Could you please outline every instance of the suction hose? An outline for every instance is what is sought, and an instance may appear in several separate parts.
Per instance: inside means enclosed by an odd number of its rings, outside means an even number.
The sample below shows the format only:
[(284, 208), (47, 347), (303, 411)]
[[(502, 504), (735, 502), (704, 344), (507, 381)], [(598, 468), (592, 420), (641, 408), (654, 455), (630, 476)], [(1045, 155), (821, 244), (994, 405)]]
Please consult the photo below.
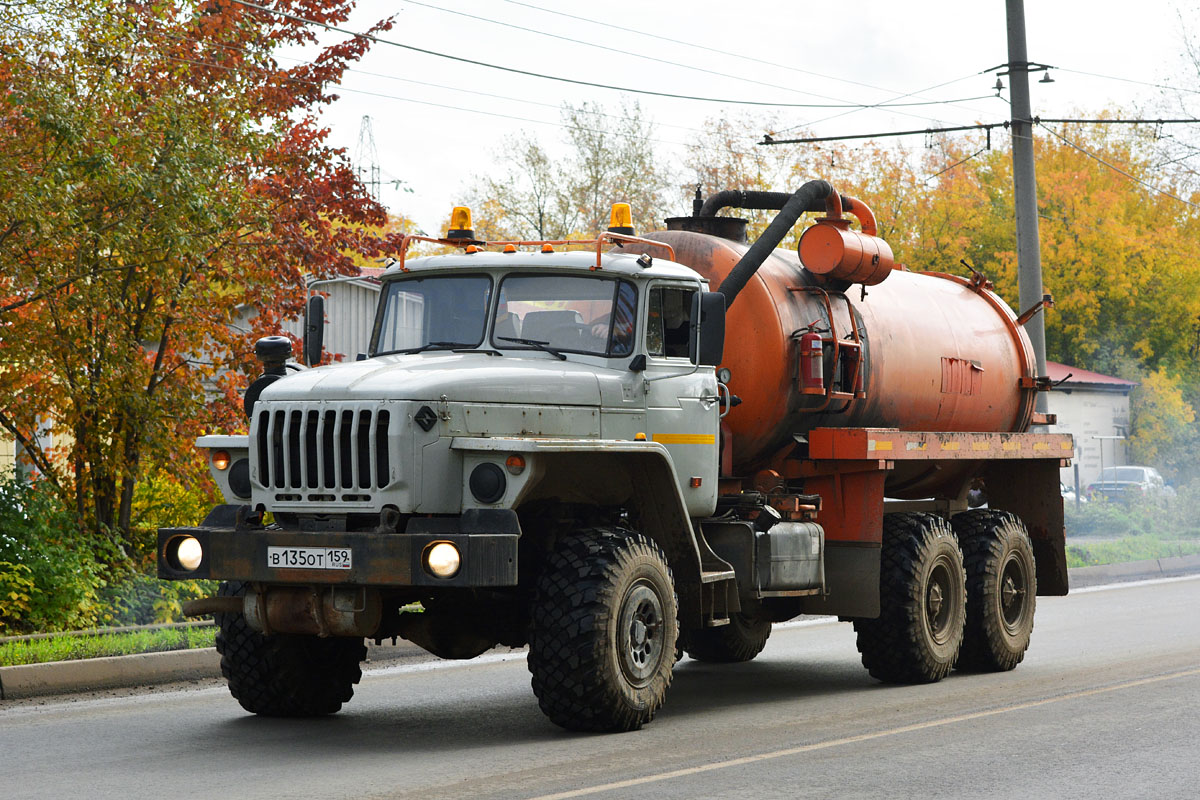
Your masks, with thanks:
[[(781, 208), (779, 212), (764, 232), (754, 242), (720, 285), (718, 291), (725, 296), (727, 309), (732, 305), (736, 297), (766, 259), (789, 233), (801, 215), (806, 212), (826, 210), (829, 200), (841, 201), (830, 183), (821, 179), (805, 183), (790, 197), (787, 193), (724, 191), (710, 197), (702, 207), (700, 216), (713, 216), (719, 208), (732, 206), (737, 203), (744, 208)], [(744, 205), (748, 202), (779, 203), (779, 205)]]

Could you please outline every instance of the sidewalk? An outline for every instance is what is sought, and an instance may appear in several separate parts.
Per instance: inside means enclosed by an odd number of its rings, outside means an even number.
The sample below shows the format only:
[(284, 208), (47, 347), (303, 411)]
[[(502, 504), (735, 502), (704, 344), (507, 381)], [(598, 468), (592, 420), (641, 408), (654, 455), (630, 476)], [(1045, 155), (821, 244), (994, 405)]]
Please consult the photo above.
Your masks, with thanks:
[[(214, 648), (200, 649), (4, 667), (0, 667), (0, 700), (36, 697), (106, 689), (143, 687), (182, 681), (212, 680), (220, 678), (219, 657)], [(1200, 574), (1200, 555), (1070, 569), (1070, 588), (1077, 589), (1092, 586), (1195, 574)], [(420, 661), (436, 659), (418, 646), (399, 639), (396, 644), (368, 645), (368, 660), (363, 664), (365, 672), (402, 660)]]

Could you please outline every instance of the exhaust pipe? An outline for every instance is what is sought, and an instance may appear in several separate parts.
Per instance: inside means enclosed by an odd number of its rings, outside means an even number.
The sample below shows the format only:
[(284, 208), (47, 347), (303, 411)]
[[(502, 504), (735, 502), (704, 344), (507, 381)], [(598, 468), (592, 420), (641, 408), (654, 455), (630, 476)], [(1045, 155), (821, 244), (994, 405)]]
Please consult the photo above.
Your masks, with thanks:
[(365, 588), (329, 587), (323, 590), (313, 587), (272, 587), (260, 593), (248, 585), (243, 597), (229, 596), (209, 597), (183, 602), (183, 614), (188, 617), (215, 614), (242, 614), (250, 628), (266, 635), (279, 633), (313, 635), (322, 637), (337, 636), (366, 637), (375, 633), (379, 628), (382, 617), (382, 600), (378, 590)]

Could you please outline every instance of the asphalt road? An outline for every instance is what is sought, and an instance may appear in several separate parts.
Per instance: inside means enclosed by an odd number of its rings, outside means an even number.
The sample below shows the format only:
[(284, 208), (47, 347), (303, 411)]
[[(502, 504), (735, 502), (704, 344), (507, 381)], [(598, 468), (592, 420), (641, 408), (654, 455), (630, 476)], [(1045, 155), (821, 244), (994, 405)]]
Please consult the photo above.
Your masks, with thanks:
[(727, 667), (681, 661), (667, 705), (654, 722), (638, 733), (602, 736), (571, 734), (551, 726), (536, 709), (522, 652), (495, 654), (463, 664), (408, 664), (368, 673), (351, 704), (335, 717), (309, 721), (263, 720), (243, 713), (222, 686), (107, 697), (10, 703), (0, 708), (0, 797), (13, 798), (63, 797), (354, 798), (712, 797), (1195, 798), (1200, 781), (1200, 577), (1085, 590), (1064, 598), (1040, 598), (1032, 649), (1014, 673), (952, 676), (937, 685), (905, 687), (881, 686), (860, 667), (850, 625), (828, 622), (777, 627), (765, 652), (752, 663)]

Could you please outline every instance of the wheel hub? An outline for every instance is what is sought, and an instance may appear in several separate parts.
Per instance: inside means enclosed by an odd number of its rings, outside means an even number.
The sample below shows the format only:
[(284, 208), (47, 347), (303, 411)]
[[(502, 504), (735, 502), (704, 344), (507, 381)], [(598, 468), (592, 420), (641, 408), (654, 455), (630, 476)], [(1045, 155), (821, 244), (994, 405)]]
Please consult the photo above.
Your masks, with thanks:
[(951, 566), (943, 558), (937, 561), (929, 573), (925, 595), (925, 614), (929, 633), (934, 641), (940, 645), (949, 641), (955, 635), (957, 615), (955, 611), (956, 605), (959, 600)]
[(663, 653), (664, 621), (661, 600), (652, 587), (645, 583), (637, 583), (627, 593), (621, 607), (618, 631), (621, 667), (627, 678), (635, 685), (640, 687), (649, 683), (659, 667)]
[(1019, 625), (1025, 612), (1027, 597), (1027, 586), (1026, 577), (1023, 566), (1019, 559), (1013, 557), (1006, 562), (1002, 571), (1000, 586), (1000, 598), (1001, 610), (1005, 625), (1011, 630), (1015, 630)]

